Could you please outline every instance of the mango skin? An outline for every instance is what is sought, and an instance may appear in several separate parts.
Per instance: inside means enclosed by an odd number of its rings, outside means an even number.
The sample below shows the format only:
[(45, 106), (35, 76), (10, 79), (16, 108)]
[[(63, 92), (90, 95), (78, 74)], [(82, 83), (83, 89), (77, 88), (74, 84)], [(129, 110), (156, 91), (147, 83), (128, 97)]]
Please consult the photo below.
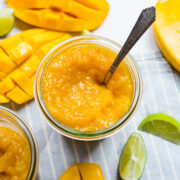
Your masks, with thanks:
[(85, 29), (90, 30), (95, 29), (100, 26), (105, 19), (108, 13), (109, 9), (109, 4), (104, 0), (17, 0), (6, 0), (8, 7), (13, 8), (15, 12), (15, 16), (27, 23), (36, 26), (48, 29), (60, 31), (71, 31), (69, 32), (81, 31)]
[(35, 74), (40, 62), (50, 49), (61, 42), (71, 37), (71, 35), (66, 33), (59, 32), (49, 31), (42, 29), (30, 29), (13, 36), (0, 41), (0, 62), (1, 66), (0, 67), (0, 103), (7, 103), (11, 100), (18, 104), (22, 104), (34, 98), (33, 90), (33, 86), (35, 77)]
[(59, 179), (60, 180), (105, 180), (101, 169), (100, 166), (94, 163), (79, 163), (75, 164), (71, 166), (63, 173)]
[(174, 0), (159, 0), (157, 4), (156, 5), (156, 20), (153, 26), (154, 33), (156, 41), (160, 49), (165, 57), (170, 63), (177, 71), (180, 71), (180, 53), (179, 49), (180, 45), (180, 10), (179, 12), (180, 6), (180, 1)]

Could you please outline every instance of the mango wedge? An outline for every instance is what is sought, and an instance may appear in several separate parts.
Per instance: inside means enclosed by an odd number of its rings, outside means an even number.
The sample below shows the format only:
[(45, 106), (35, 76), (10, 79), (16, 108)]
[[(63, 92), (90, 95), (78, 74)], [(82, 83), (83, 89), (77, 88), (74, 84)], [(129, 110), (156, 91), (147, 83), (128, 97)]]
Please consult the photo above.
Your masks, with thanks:
[(16, 35), (3, 40), (0, 43), (0, 99), (0, 103), (7, 103), (11, 100), (18, 104), (21, 104), (28, 101), (34, 97), (33, 92), (33, 85), (36, 71), (40, 62), (50, 49), (61, 42), (71, 37), (70, 34), (59, 32), (55, 32), (42, 29), (32, 29), (23, 32)]
[(101, 170), (100, 166), (94, 163), (77, 163), (79, 164), (75, 164), (71, 166), (63, 173), (59, 179), (60, 180), (105, 180)]
[(15, 12), (15, 16), (27, 23), (32, 24), (32, 25), (49, 29), (61, 31), (81, 31), (84, 29), (91, 30), (95, 29), (100, 26), (106, 17), (108, 13), (109, 9), (109, 4), (104, 0), (17, 0), (6, 0), (7, 6), (13, 8)]
[(156, 5), (156, 9), (157, 15), (156, 20), (153, 27), (156, 40), (159, 47), (166, 58), (172, 65), (176, 70), (180, 71), (180, 22), (180, 10), (179, 12), (180, 6), (180, 1), (178, 0), (159, 0), (157, 4)]

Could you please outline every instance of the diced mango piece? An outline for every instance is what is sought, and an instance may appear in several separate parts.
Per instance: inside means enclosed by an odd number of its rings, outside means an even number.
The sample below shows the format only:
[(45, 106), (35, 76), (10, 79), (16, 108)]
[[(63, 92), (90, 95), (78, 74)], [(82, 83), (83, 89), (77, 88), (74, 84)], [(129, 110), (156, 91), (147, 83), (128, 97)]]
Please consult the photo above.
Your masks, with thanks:
[(22, 20), (28, 23), (36, 26), (55, 30), (64, 31), (81, 31), (84, 29), (92, 30), (97, 28), (103, 22), (107, 15), (109, 10), (109, 4), (104, 0), (49, 0), (43, 1), (45, 0), (25, 0), (27, 1), (22, 0), (18, 0), (18, 4), (15, 0), (6, 0), (7, 5), (15, 10), (15, 15)]
[(32, 51), (32, 47), (28, 44), (25, 42), (23, 42), (13, 48), (11, 49), (12, 57), (17, 65), (21, 64), (25, 59), (31, 55)]
[(25, 42), (24, 43), (20, 36), (21, 35), (17, 35), (10, 37), (0, 42), (0, 45), (8, 54), (17, 65), (21, 63), (26, 58), (30, 55), (32, 51), (32, 47)]
[(61, 21), (59, 23), (58, 28), (62, 30), (63, 31), (69, 31), (67, 30), (74, 31), (80, 31), (82, 28), (82, 30), (86, 29), (90, 30), (92, 29), (92, 25), (85, 20), (79, 18), (75, 18), (71, 16), (68, 14), (62, 13)]
[(35, 73), (40, 63), (40, 59), (35, 55), (32, 55), (28, 60), (21, 65), (19, 69), (23, 71), (24, 71), (27, 76), (31, 76), (34, 72)]
[(11, 56), (11, 49), (15, 47), (21, 43), (23, 42), (18, 33), (17, 35), (15, 35), (11, 37), (9, 37), (0, 42), (0, 46), (6, 51), (9, 56)]
[(64, 35), (57, 39), (41, 47), (36, 53), (36, 54), (40, 59), (44, 59), (42, 58), (55, 46), (65, 40), (71, 38), (71, 35), (69, 34), (64, 34)]
[(16, 65), (6, 53), (1, 49), (0, 50), (0, 71), (2, 71), (6, 73), (8, 73), (16, 67)]
[(51, 29), (52, 26), (54, 28), (52, 29), (58, 30), (58, 24), (61, 20), (62, 14), (54, 10), (47, 10), (44, 15), (44, 26), (50, 29)]
[[(93, 21), (96, 17), (96, 21), (93, 22), (97, 22), (100, 18), (101, 20), (101, 16), (103, 16), (103, 12), (102, 11), (98, 11), (85, 6), (75, 1), (70, 1), (68, 7), (69, 8), (64, 9), (65, 12), (70, 13), (73, 15), (82, 19), (88, 20), (92, 19)], [(78, 12), (77, 10), (78, 8)]]
[(12, 100), (16, 103), (19, 104), (21, 104), (30, 100), (31, 98), (32, 100), (32, 97), (28, 95), (22, 90), (17, 86), (15, 88), (6, 94), (8, 98)]
[(75, 164), (71, 166), (63, 173), (59, 179), (60, 180), (73, 180), (71, 179), (76, 180), (105, 180), (101, 170), (100, 166), (94, 163), (77, 163), (79, 164)]
[(2, 95), (0, 95), (0, 103), (8, 103), (10, 101), (6, 96)]
[(6, 73), (1, 71), (0, 72), (0, 81), (5, 77)]
[(0, 94), (4, 94), (8, 92), (9, 91), (14, 88), (15, 84), (14, 83), (11, 79), (10, 77), (6, 77), (5, 79), (0, 82)]
[(33, 87), (34, 87), (33, 84), (34, 86), (35, 74), (33, 74), (29, 79), (29, 80), (24, 83), (23, 88), (26, 93), (31, 96), (34, 97), (34, 92), (33, 89), (34, 91)]
[(26, 73), (18, 69), (17, 69), (14, 71), (9, 75), (12, 80), (13, 78), (13, 82), (14, 80), (18, 86), (24, 91), (31, 96), (33, 96), (33, 83), (26, 74)]

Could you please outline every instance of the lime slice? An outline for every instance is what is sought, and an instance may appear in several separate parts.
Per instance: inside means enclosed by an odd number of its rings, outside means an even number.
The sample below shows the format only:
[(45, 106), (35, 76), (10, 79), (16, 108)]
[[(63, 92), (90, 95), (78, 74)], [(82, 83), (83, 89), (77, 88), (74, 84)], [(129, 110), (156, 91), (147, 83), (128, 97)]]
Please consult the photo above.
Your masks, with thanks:
[(5, 9), (0, 9), (0, 37), (7, 35), (11, 30), (13, 28), (15, 20), (14, 15), (14, 10), (12, 9), (7, 8)]
[(119, 167), (119, 172), (121, 179), (126, 180), (136, 180), (140, 178), (143, 172), (146, 160), (146, 152), (144, 143), (143, 139), (140, 134), (136, 133), (133, 133), (129, 138), (123, 150), (120, 158)]
[(91, 35), (93, 34), (89, 31), (85, 29), (81, 32), (81, 36)]
[(168, 115), (161, 113), (157, 113), (159, 114), (153, 114), (146, 117), (140, 124), (138, 128), (138, 130), (139, 130), (155, 135), (172, 142), (180, 145), (180, 124), (172, 117)]

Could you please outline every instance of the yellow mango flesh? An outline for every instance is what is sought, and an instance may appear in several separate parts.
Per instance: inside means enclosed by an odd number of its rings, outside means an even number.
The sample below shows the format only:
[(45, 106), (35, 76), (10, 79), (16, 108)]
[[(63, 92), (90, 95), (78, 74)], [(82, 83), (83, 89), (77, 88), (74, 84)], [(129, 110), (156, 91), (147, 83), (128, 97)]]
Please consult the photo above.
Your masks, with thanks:
[(159, 47), (166, 58), (173, 66), (176, 70), (180, 71), (180, 22), (180, 10), (179, 12), (180, 6), (180, 1), (178, 0), (159, 0), (157, 4), (156, 5), (156, 11), (157, 15), (156, 16), (156, 20), (153, 27), (156, 40)]
[(15, 10), (15, 15), (20, 19), (28, 23), (36, 26), (54, 30), (63, 31), (81, 31), (85, 29), (90, 30), (95, 29), (100, 26), (106, 17), (108, 13), (109, 9), (109, 4), (104, 0), (25, 0), (27, 1), (21, 0), (6, 0), (7, 5)]
[(8, 103), (10, 101), (6, 96), (2, 95), (0, 95), (0, 102), (4, 103)]
[(28, 175), (31, 164), (31, 151), (29, 142), (25, 134), (19, 134), (18, 130), (15, 128), (11, 127), (10, 123), (9, 122), (8, 127), (3, 127), (2, 123), (0, 129), (0, 179), (3, 180), (23, 180), (28, 179), (27, 176)]
[(77, 163), (79, 164), (75, 164), (71, 166), (63, 173), (59, 179), (60, 180), (73, 180), (71, 179), (76, 180), (105, 180), (101, 169), (100, 166), (94, 163)]
[(50, 31), (42, 29), (31, 29), (20, 33), (16, 35), (5, 39), (0, 42), (0, 65), (1, 63), (0, 70), (0, 103), (7, 103), (11, 100), (18, 104), (22, 104), (22, 103), (26, 102), (34, 97), (33, 92), (33, 85), (36, 71), (40, 62), (50, 49), (61, 42), (71, 37), (70, 35), (66, 33)]
[(102, 171), (99, 165), (92, 163), (80, 163), (79, 165), (78, 163), (78, 167), (82, 178), (82, 180), (104, 180), (104, 175), (103, 177)]
[(73, 165), (69, 167), (62, 175), (59, 179), (60, 180), (81, 180), (80, 173), (79, 175), (79, 170), (77, 165)]

